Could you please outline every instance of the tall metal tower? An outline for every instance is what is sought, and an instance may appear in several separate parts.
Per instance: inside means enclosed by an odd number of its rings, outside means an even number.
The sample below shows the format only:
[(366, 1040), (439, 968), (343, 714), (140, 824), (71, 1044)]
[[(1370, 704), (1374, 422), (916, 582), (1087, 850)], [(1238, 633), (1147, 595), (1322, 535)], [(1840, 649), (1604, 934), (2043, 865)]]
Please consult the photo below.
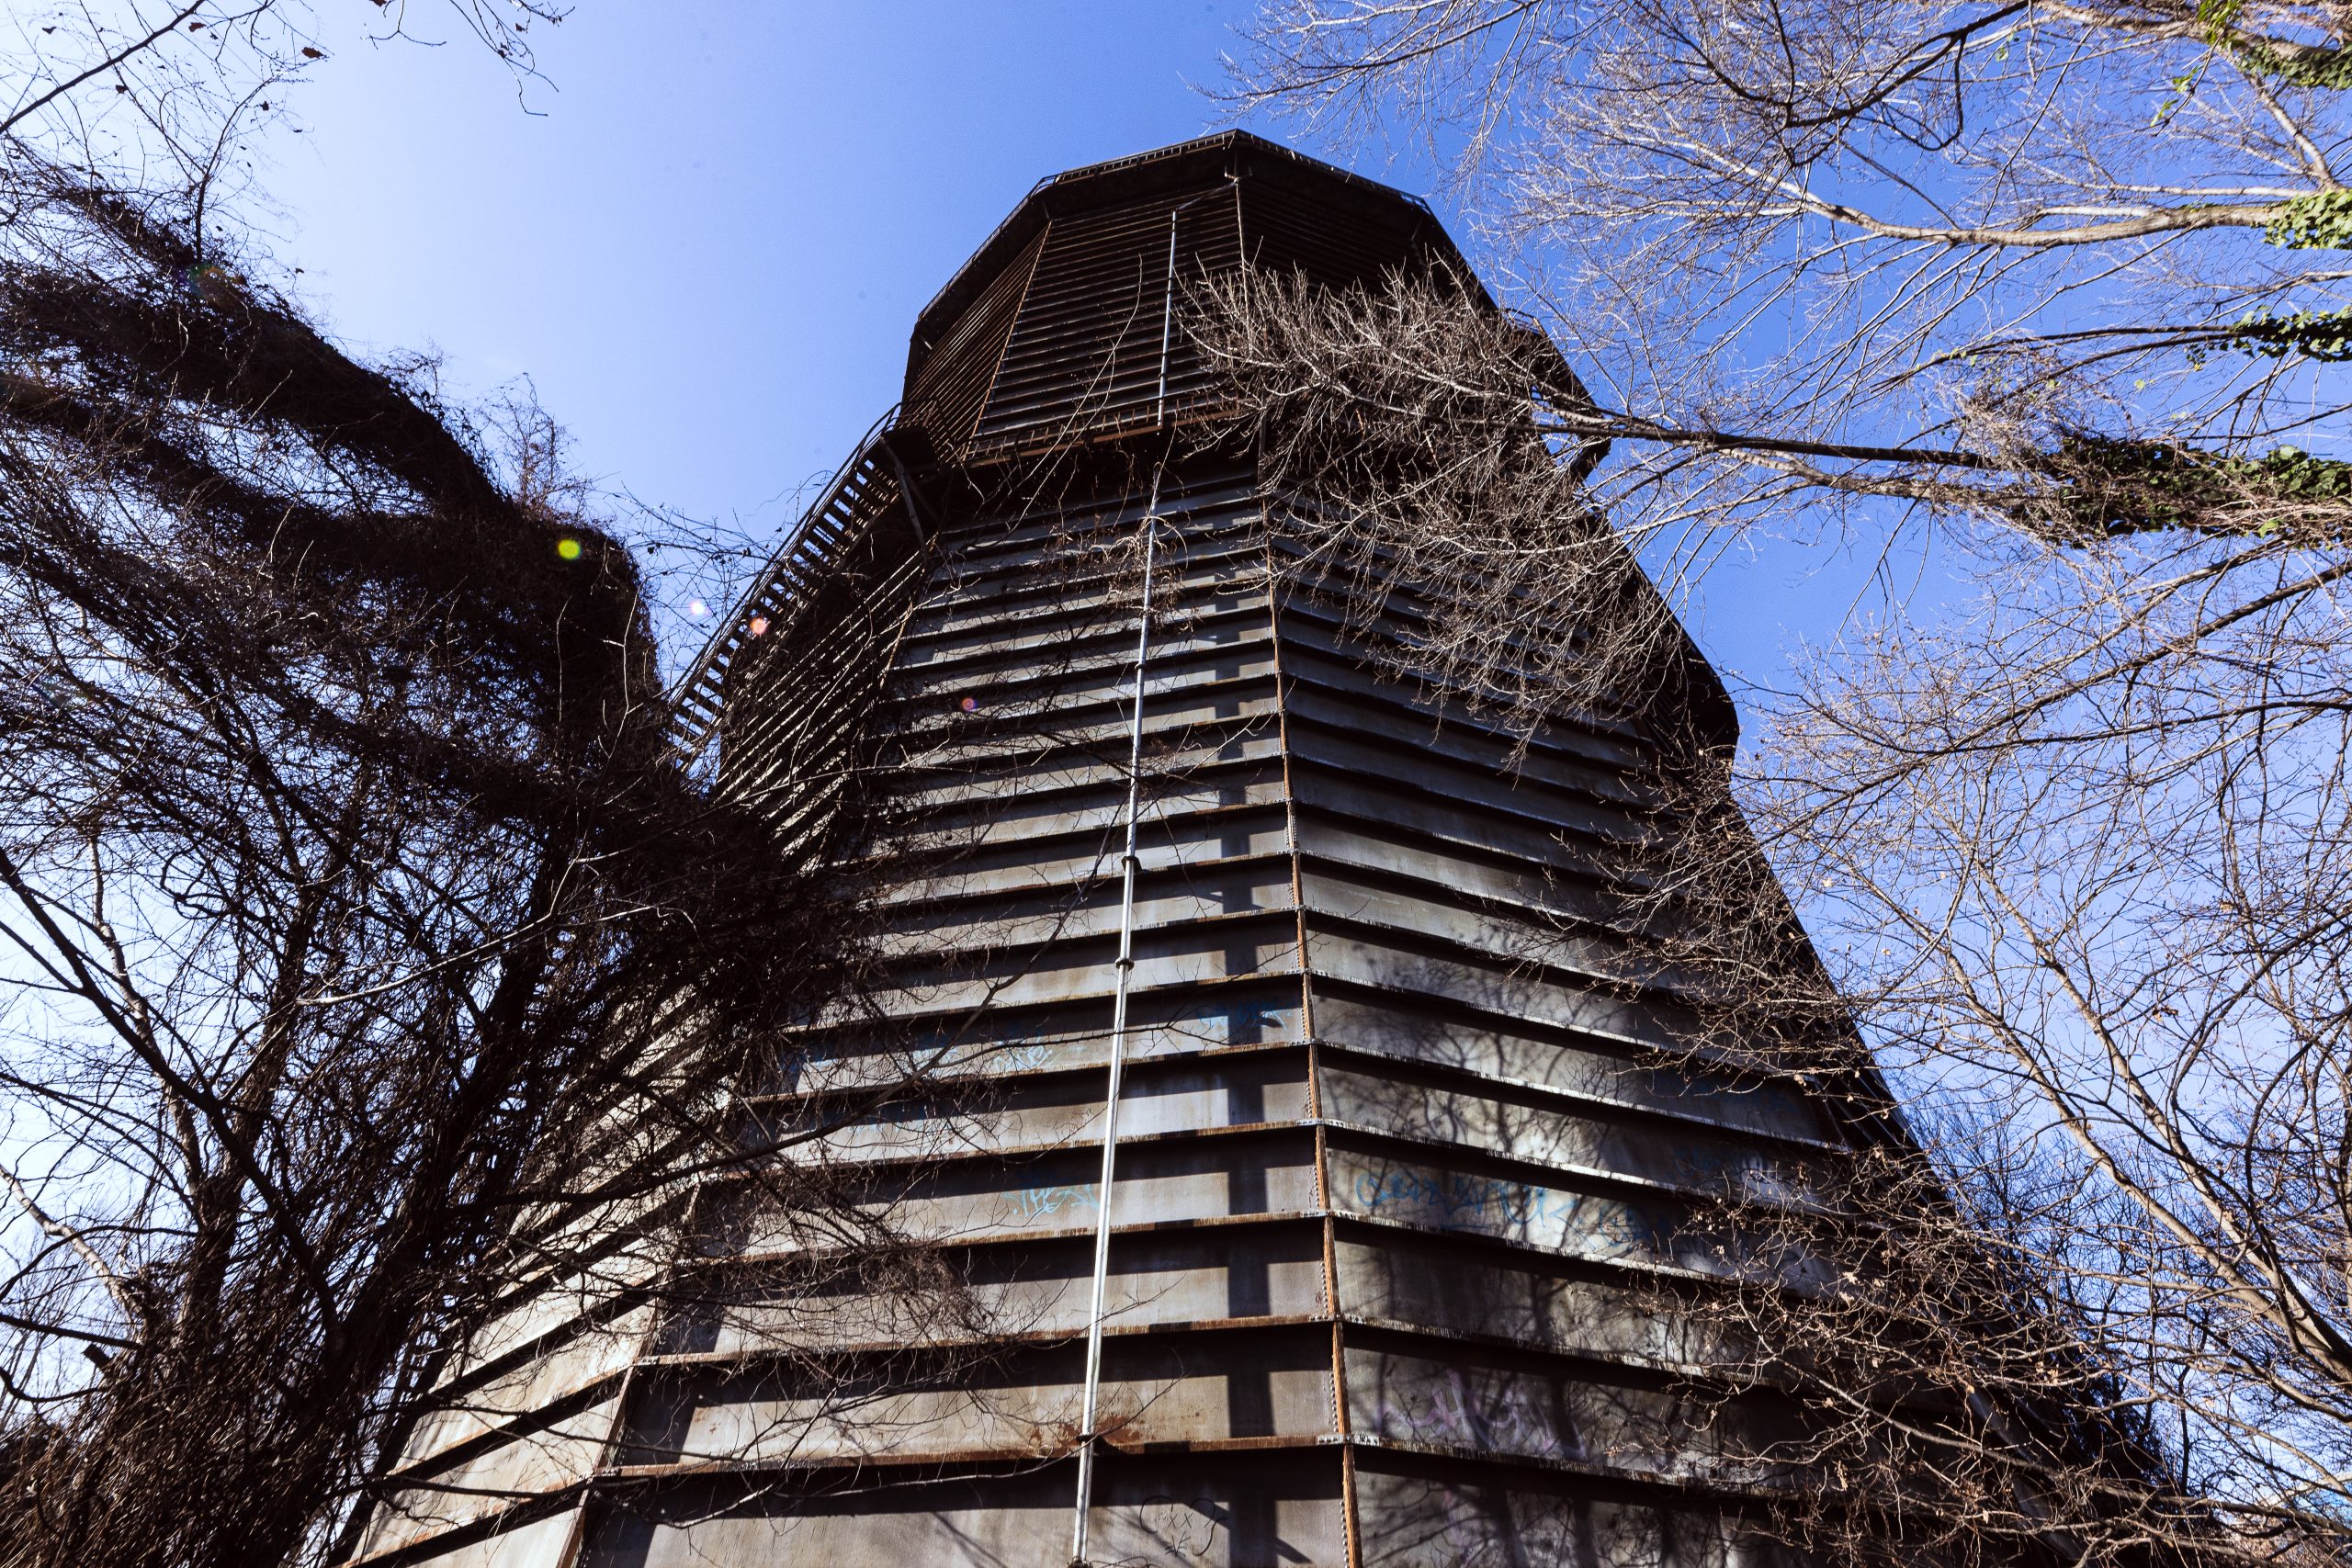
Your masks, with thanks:
[[(729, 624), (687, 694), (691, 744), (712, 742), (729, 788), (771, 792), (791, 852), (864, 861), (889, 932), (875, 1008), (781, 1047), (772, 1107), (854, 1077), (880, 1030), (941, 1049), (944, 1078), (986, 1089), (985, 1110), (904, 1108), (851, 1137), (898, 1226), (926, 1241), (1001, 1321), (986, 1358), (956, 1358), (912, 1325), (812, 1347), (785, 1303), (690, 1321), (569, 1312), (559, 1291), (477, 1347), (449, 1384), (462, 1413), (421, 1427), (404, 1464), (418, 1491), (375, 1520), (368, 1560), (504, 1568), (1114, 1562), (1242, 1565), (1732, 1564), (1745, 1551), (1690, 1455), (1656, 1448), (1679, 1348), (1645, 1283), (1671, 1266), (1679, 1202), (1709, 1177), (1832, 1146), (1854, 1134), (1804, 1093), (1653, 1068), (1660, 1001), (1602, 984), (1552, 937), (1604, 897), (1600, 852), (1634, 835), (1643, 768), (1669, 730), (1733, 740), (1731, 707), (1701, 661), (1651, 718), (1555, 724), (1524, 748), (1431, 693), (1374, 676), (1343, 604), (1285, 589), (1279, 512), (1180, 318), (1190, 284), (1250, 263), (1338, 286), (1460, 257), (1416, 200), (1238, 132), (1057, 175), (1034, 189), (916, 321), (901, 410), (855, 455)], [(703, 1258), (755, 1264), (775, 1240), (740, 1216), (696, 1232)], [(821, 1356), (854, 1369), (821, 1410), (796, 1380)], [(1410, 592), (1382, 611), (1410, 636)]]

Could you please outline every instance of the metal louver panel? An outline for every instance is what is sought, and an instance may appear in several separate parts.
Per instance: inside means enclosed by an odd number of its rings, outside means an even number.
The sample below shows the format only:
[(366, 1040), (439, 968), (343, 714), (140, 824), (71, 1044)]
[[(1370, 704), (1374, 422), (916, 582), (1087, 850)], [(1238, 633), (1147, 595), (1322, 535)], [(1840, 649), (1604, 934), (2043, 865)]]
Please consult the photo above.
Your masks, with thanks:
[(1216, 191), (1160, 197), (1063, 220), (1050, 228), (972, 442), (974, 455), (1051, 447), (1159, 425), (1163, 415), (1193, 401), (1208, 378), (1197, 350), (1180, 328), (1172, 333), (1163, 378), (1163, 326), (1189, 284), (1204, 273), (1231, 271), (1240, 257), (1237, 196)]
[(1051, 229), (1048, 224), (988, 288), (970, 310), (955, 322), (947, 338), (925, 360), (919, 373), (910, 377), (904, 406), (904, 423), (928, 432), (941, 452), (959, 452), (972, 436), (995, 380), (1029, 284)]

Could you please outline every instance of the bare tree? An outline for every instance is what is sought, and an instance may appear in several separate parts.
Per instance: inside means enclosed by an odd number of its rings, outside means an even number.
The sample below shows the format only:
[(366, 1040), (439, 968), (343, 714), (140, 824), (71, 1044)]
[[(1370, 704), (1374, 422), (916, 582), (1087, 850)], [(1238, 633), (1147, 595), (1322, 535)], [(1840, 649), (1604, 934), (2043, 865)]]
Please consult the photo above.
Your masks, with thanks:
[[(1241, 90), (1343, 136), (1421, 138), (1516, 277), (1532, 337), (1464, 292), (1390, 282), (1336, 310), (1259, 278), (1202, 329), (1260, 405), (1276, 461), (1320, 486), (1325, 536), (1373, 537), (1471, 587), (1432, 640), (1531, 723), (1548, 707), (1639, 699), (1670, 648), (1656, 619), (1595, 622), (1599, 657), (1511, 636), (1513, 595), (1597, 604), (1622, 549), (1672, 594), (1741, 548), (1806, 572), (1851, 551), (1897, 588), (1802, 659), (1741, 759), (1695, 757), (1677, 791), (1680, 870), (1618, 915), (1656, 936), (1660, 965), (1711, 1006), (1691, 1048), (1768, 1073), (1845, 1076), (1887, 1153), (1851, 1176), (1809, 1169), (1720, 1201), (1723, 1338), (1757, 1348), (1714, 1389), (1776, 1385), (1813, 1410), (1800, 1430), (1747, 1449), (1793, 1534), (1828, 1555), (2341, 1561), (2352, 1518), (2352, 1130), (2347, 1130), (2346, 646), (2341, 580), (2352, 495), (2343, 436), (2346, 18), (2339, 7), (2245, 4), (1724, 5), (1367, 0), (1269, 7)], [(1426, 461), (1351, 466), (1343, 429), (1408, 453), (1515, 423), (1523, 457), (1451, 500)], [(1906, 1134), (1871, 1108), (1863, 1043), (1916, 1111)], [(1809, 942), (1774, 886), (1740, 868), (1758, 840), (1819, 942)], [(1711, 803), (1736, 793), (1756, 836)]]
[[(939, 1331), (959, 1323), (954, 1289), (896, 1249), (885, 1206), (834, 1134), (922, 1089), (919, 1066), (778, 1108), (767, 1102), (778, 1037), (854, 1010), (872, 959), (856, 878), (776, 852), (775, 802), (728, 792), (678, 756), (631, 519), (565, 474), (560, 430), (526, 399), (468, 412), (439, 394), (429, 361), (360, 364), (261, 276), (269, 265), (239, 225), (237, 149), (316, 47), (267, 2), (84, 12), (27, 35), (0, 158), (0, 1562), (250, 1564), (347, 1550), (383, 1497), (432, 1481), (390, 1475), (474, 1334), (537, 1287), (586, 1293), (590, 1318), (652, 1303), (678, 1322), (729, 1308), (736, 1286), (677, 1266), (677, 1236), (698, 1205), (753, 1204), (825, 1242), (799, 1264), (796, 1288), (813, 1298), (871, 1288)], [(530, 68), (513, 31), (557, 10), (458, 6), (518, 71)]]

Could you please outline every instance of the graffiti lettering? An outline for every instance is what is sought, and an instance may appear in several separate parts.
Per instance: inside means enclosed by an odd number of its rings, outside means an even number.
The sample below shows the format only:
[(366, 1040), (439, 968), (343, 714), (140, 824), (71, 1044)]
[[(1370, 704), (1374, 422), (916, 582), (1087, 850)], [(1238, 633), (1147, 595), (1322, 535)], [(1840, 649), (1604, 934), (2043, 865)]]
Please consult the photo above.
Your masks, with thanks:
[(1096, 1208), (1100, 1205), (1093, 1186), (1063, 1185), (1035, 1188), (1015, 1191), (1010, 1195), (1015, 1211), (1023, 1224), (1026, 1224), (1069, 1210)]
[(1050, 1064), (1054, 1055), (1053, 1048), (1040, 1041), (1012, 1038), (997, 1048), (997, 1060), (1000, 1069), (1005, 1071), (1023, 1071), (1041, 1068)]

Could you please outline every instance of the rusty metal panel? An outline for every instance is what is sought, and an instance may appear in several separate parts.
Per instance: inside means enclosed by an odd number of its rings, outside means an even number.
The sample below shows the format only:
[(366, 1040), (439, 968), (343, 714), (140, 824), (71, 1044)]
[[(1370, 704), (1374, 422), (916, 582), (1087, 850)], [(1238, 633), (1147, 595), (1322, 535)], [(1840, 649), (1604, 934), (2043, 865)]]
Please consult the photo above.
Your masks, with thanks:
[(1475, 961), (1450, 952), (1416, 949), (1384, 932), (1346, 926), (1326, 916), (1309, 923), (1308, 960), (1315, 974), (1360, 987), (1390, 989), (1542, 1027), (1579, 1032), (1618, 1043), (1627, 1050), (1671, 1049), (1690, 1033), (1677, 1031), (1666, 1008), (1654, 1001), (1634, 1001), (1600, 989), (1562, 985), (1502, 960)]
[(1325, 1040), (1374, 1053), (1665, 1112), (1693, 1123), (1818, 1145), (1828, 1134), (1821, 1113), (1791, 1083), (1707, 1077), (1686, 1066), (1646, 1063), (1627, 1051), (1623, 1039), (1575, 1032), (1540, 1032), (1517, 1017), (1434, 1006), (1435, 998), (1377, 991), (1334, 993), (1317, 998), (1318, 1031)]
[(610, 1396), (585, 1408), (539, 1421), (458, 1458), (425, 1469), (398, 1489), (378, 1511), (362, 1551), (368, 1553), (384, 1552), (492, 1518), (513, 1508), (518, 1500), (561, 1493), (593, 1475), (604, 1458), (621, 1404)]
[[(964, 1103), (921, 1104), (892, 1114), (888, 1121), (855, 1121), (813, 1143), (814, 1152), (795, 1157), (888, 1157), (906, 1148), (970, 1154), (1015, 1146), (1098, 1145), (1103, 1108), (1090, 1075), (1061, 1074), (1017, 1080), (998, 1092)], [(1310, 1100), (1304, 1055), (1228, 1057), (1201, 1064), (1188, 1053), (1184, 1060), (1137, 1063), (1122, 1100), (1121, 1124), (1124, 1134), (1139, 1137), (1303, 1119), (1309, 1114)]]
[(1297, 793), (1302, 806), (1363, 823), (1401, 827), (1419, 834), (1546, 864), (1564, 858), (1559, 835), (1584, 832), (1586, 826), (1605, 820), (1596, 813), (1578, 813), (1568, 801), (1543, 818), (1502, 809), (1480, 809), (1476, 803), (1408, 792), (1385, 781), (1317, 768), (1300, 769)]
[(1381, 873), (1448, 886), (1476, 898), (1516, 902), (1548, 922), (1600, 921), (1623, 916), (1623, 902), (1600, 875), (1586, 874), (1561, 857), (1538, 867), (1522, 856), (1479, 851), (1462, 844), (1315, 813), (1302, 818), (1296, 834), (1301, 853), (1330, 867)]
[(1687, 1434), (1671, 1429), (1673, 1400), (1656, 1387), (1598, 1384), (1569, 1363), (1526, 1356), (1507, 1361), (1454, 1348), (1442, 1356), (1350, 1347), (1345, 1363), (1351, 1430), (1382, 1442), (1555, 1461), (1588, 1461), (1617, 1455), (1676, 1455), (1686, 1445)]
[[(951, 1160), (921, 1169), (902, 1181), (877, 1173), (871, 1189), (871, 1211), (900, 1234), (962, 1245), (1012, 1236), (1091, 1233), (1100, 1204), (1098, 1160), (1088, 1151), (1053, 1150), (1004, 1159)], [(1214, 1138), (1142, 1140), (1123, 1160), (1112, 1210), (1115, 1225), (1158, 1224), (1251, 1214), (1300, 1213), (1317, 1207), (1312, 1139), (1301, 1128), (1230, 1134)], [(705, 1252), (786, 1253), (804, 1245), (790, 1216), (768, 1210), (763, 1190), (749, 1183), (733, 1194), (711, 1196)]]
[[(1006, 1357), (956, 1371), (951, 1382), (907, 1366), (850, 1389), (809, 1386), (805, 1371), (788, 1362), (714, 1369), (668, 1368), (649, 1376), (633, 1407), (620, 1461), (627, 1467), (705, 1464), (764, 1465), (995, 1452), (1048, 1457), (1064, 1447), (1079, 1415), (1078, 1359), (1064, 1348)], [(1106, 1350), (1102, 1393), (1106, 1429), (1116, 1446), (1130, 1450), (1162, 1443), (1284, 1437), (1310, 1438), (1332, 1431), (1329, 1348), (1318, 1336), (1289, 1332), (1116, 1338)]]
[[(876, 1002), (899, 1017), (917, 1018), (928, 1014), (963, 1014), (986, 1007), (1019, 1007), (1102, 995), (1098, 976), (1109, 959), (1110, 943), (1060, 943), (1040, 955), (1007, 953), (981, 966), (977, 976), (951, 972), (907, 976), (897, 987), (875, 993)], [(1138, 938), (1135, 984), (1138, 989), (1175, 988), (1204, 981), (1295, 973), (1298, 968), (1295, 938), (1285, 943), (1270, 927), (1257, 931), (1210, 930), (1191, 926)]]
[(1636, 961), (1647, 966), (1647, 958), (1603, 928), (1555, 920), (1549, 910), (1483, 897), (1473, 887), (1439, 879), (1437, 867), (1414, 867), (1416, 876), (1368, 876), (1314, 865), (1302, 872), (1303, 895), (1308, 908), (1343, 918), (1352, 925), (1382, 927), (1402, 933), (1406, 940), (1426, 939), (1521, 964), (1541, 964), (1589, 975), (1630, 974)]
[(1292, 755), (1353, 782), (1405, 786), (1395, 799), (1420, 804), (1435, 796), (1452, 807), (1481, 807), (1504, 819), (1540, 822), (1548, 829), (1570, 831), (1599, 841), (1627, 841), (1642, 828), (1639, 817), (1628, 807), (1540, 779), (1514, 778), (1493, 767), (1410, 752), (1400, 753), (1393, 745), (1374, 744), (1302, 725), (1293, 739)]
[(918, 371), (910, 375), (905, 419), (943, 446), (957, 446), (968, 438), (978, 420), (1044, 242), (1046, 231), (1041, 227), (1023, 251), (991, 280), (978, 300), (947, 331)]
[(571, 1337), (546, 1353), (529, 1358), (498, 1375), (453, 1393), (417, 1425), (404, 1450), (410, 1463), (423, 1463), (510, 1422), (515, 1412), (544, 1408), (585, 1390), (626, 1368), (639, 1351), (653, 1319), (650, 1308), (640, 1307), (606, 1321), (582, 1325)]
[[(1258, 1135), (1195, 1145), (1140, 1145), (1124, 1156), (1112, 1208), (1114, 1224), (1161, 1224), (1249, 1213), (1301, 1212), (1317, 1207), (1310, 1143), (1303, 1136)], [(959, 1165), (930, 1174), (889, 1208), (894, 1223), (905, 1229), (967, 1239), (993, 1234), (1091, 1227), (1100, 1201), (1092, 1156), (1055, 1154), (1036, 1157), (1003, 1170), (967, 1170)]]
[[(1102, 1067), (1108, 1055), (1099, 997), (1046, 1007), (1018, 1010), (1007, 1007), (949, 1016), (935, 1032), (917, 1032), (910, 1047), (937, 1061), (943, 1079), (978, 1075), (993, 1079), (1035, 1073)], [(1128, 1054), (1131, 1062), (1297, 1040), (1303, 1036), (1303, 1009), (1295, 978), (1252, 979), (1200, 987), (1181, 987), (1140, 997), (1131, 1018)], [(776, 1085), (801, 1092), (823, 1092), (895, 1080), (905, 1069), (900, 1049), (867, 1050), (856, 1039), (834, 1036), (818, 1040), (779, 1066)]]
[[(1319, 1227), (1307, 1221), (1276, 1220), (1159, 1234), (1134, 1233), (1116, 1238), (1109, 1279), (1109, 1316), (1118, 1332), (1254, 1319), (1308, 1319), (1329, 1313)], [(915, 1344), (940, 1333), (923, 1315), (934, 1310), (918, 1296), (896, 1301), (809, 1291), (796, 1294), (780, 1283), (755, 1290), (722, 1280), (701, 1292), (669, 1323), (655, 1348), (663, 1356), (744, 1357), (780, 1346)], [(1070, 1339), (1085, 1329), (1091, 1258), (1081, 1239), (1058, 1243), (1016, 1242), (974, 1249), (961, 1263), (987, 1328), (1012, 1339)]]
[(1153, 197), (1066, 217), (1051, 225), (971, 445), (976, 448), (1022, 448), (1062, 444), (1114, 430), (1159, 427), (1171, 400), (1180, 411), (1210, 386), (1206, 367), (1189, 335), (1170, 338), (1170, 355), (1161, 354), (1160, 317), (1179, 304), (1178, 290), (1204, 269), (1227, 272), (1239, 257), (1238, 209), (1230, 201), (1196, 201), (1190, 193)]
[(1451, 1469), (1396, 1472), (1370, 1460), (1359, 1472), (1356, 1492), (1366, 1568), (1545, 1568), (1601, 1563), (1609, 1568), (1743, 1568), (1742, 1560), (1730, 1555), (1723, 1529), (1702, 1510), (1611, 1496), (1608, 1489), (1538, 1490)]
[[(1495, 745), (1514, 745), (1517, 738), (1493, 728), (1493, 718), (1430, 700), (1413, 688), (1367, 667), (1363, 648), (1352, 646), (1337, 628), (1318, 628), (1302, 611), (1310, 602), (1289, 601), (1284, 621), (1288, 669), (1305, 691), (1318, 689), (1351, 707), (1387, 711), (1407, 722), (1464, 728)], [(1618, 788), (1629, 788), (1651, 756), (1636, 737), (1622, 731), (1558, 723), (1528, 740), (1530, 747), (1562, 759), (1623, 773)]]
[[(518, 1523), (510, 1529), (420, 1557), (404, 1555), (400, 1561), (422, 1568), (568, 1568), (574, 1516), (568, 1511), (549, 1517)], [(363, 1553), (390, 1549), (391, 1540), (371, 1533)]]
[[(890, 922), (883, 938), (886, 952), (905, 957), (926, 952), (984, 951), (1013, 942), (1028, 945), (1117, 934), (1121, 912), (1114, 888), (1105, 880), (1074, 884), (1027, 883), (983, 900), (934, 898), (901, 910), (885, 906)], [(1143, 928), (1167, 927), (1231, 916), (1286, 911), (1294, 907), (1287, 857), (1262, 857), (1235, 864), (1236, 857), (1219, 855), (1215, 863), (1175, 875), (1142, 879), (1134, 906), (1135, 920)]]
[(1550, 737), (1532, 737), (1523, 750), (1513, 741), (1457, 724), (1438, 722), (1438, 716), (1412, 704), (1403, 688), (1357, 679), (1342, 689), (1317, 684), (1316, 676), (1327, 667), (1319, 655), (1291, 653), (1288, 671), (1296, 678), (1286, 694), (1286, 708), (1303, 736), (1318, 733), (1360, 738), (1402, 756), (1431, 755), (1536, 784), (1547, 785), (1636, 809), (1648, 801), (1636, 770), (1642, 759), (1623, 746), (1586, 742), (1581, 751), (1546, 743)]
[(1342, 1232), (1335, 1248), (1338, 1295), (1350, 1318), (1450, 1335), (1521, 1343), (1604, 1360), (1637, 1362), (1654, 1367), (1694, 1364), (1706, 1359), (1706, 1347), (1693, 1343), (1681, 1320), (1658, 1314), (1638, 1287), (1574, 1260), (1514, 1254), (1498, 1249), (1471, 1254), (1442, 1237), (1416, 1236), (1385, 1227), (1351, 1227)]
[[(1067, 1551), (1069, 1503), (1067, 1474), (1017, 1470), (976, 1480), (868, 1486), (858, 1492), (795, 1493), (770, 1486), (735, 1495), (708, 1490), (617, 1502), (593, 1529), (579, 1568), (711, 1568), (715, 1564), (820, 1563), (845, 1568), (907, 1568), (913, 1564), (1008, 1568), (1059, 1563), (1046, 1541)], [(1172, 1456), (1106, 1464), (1094, 1514), (1094, 1534), (1105, 1560), (1145, 1568), (1341, 1568), (1348, 1561), (1337, 1454), (1309, 1450), (1202, 1460)]]
[(1670, 1261), (1668, 1248), (1679, 1215), (1670, 1198), (1635, 1189), (1575, 1185), (1564, 1179), (1539, 1179), (1501, 1170), (1381, 1150), (1335, 1145), (1330, 1156), (1329, 1181), (1333, 1206), (1344, 1212), (1433, 1234), (1462, 1233), (1506, 1240), (1524, 1247), (1596, 1260), (1650, 1262)]
[(1416, 1076), (1355, 1070), (1332, 1063), (1323, 1066), (1317, 1084), (1324, 1116), (1402, 1138), (1467, 1148), (1497, 1156), (1561, 1168), (1611, 1173), (1668, 1187), (1716, 1192), (1731, 1182), (1760, 1197), (1804, 1201), (1792, 1162), (1775, 1161), (1773, 1150), (1747, 1139), (1676, 1121), (1607, 1115), (1600, 1106), (1568, 1109), (1499, 1086), (1479, 1092)]
[[(1122, 818), (1124, 795), (1075, 806), (1060, 800), (1040, 801), (1025, 809), (1018, 799), (1007, 800), (1002, 810), (987, 811), (969, 831), (949, 828), (922, 840), (959, 856), (998, 843), (1015, 847), (1021, 857), (1018, 863), (1036, 876), (1056, 863), (1093, 863), (1035, 859), (1039, 850), (1052, 851), (1041, 839), (1068, 838), (1098, 848)], [(1283, 801), (1279, 776), (1154, 793), (1148, 820), (1172, 847), (1214, 842), (1216, 857), (1250, 852), (1223, 841), (1233, 835), (1232, 812), (1238, 807), (1264, 807), (1256, 825), (1277, 819)]]

